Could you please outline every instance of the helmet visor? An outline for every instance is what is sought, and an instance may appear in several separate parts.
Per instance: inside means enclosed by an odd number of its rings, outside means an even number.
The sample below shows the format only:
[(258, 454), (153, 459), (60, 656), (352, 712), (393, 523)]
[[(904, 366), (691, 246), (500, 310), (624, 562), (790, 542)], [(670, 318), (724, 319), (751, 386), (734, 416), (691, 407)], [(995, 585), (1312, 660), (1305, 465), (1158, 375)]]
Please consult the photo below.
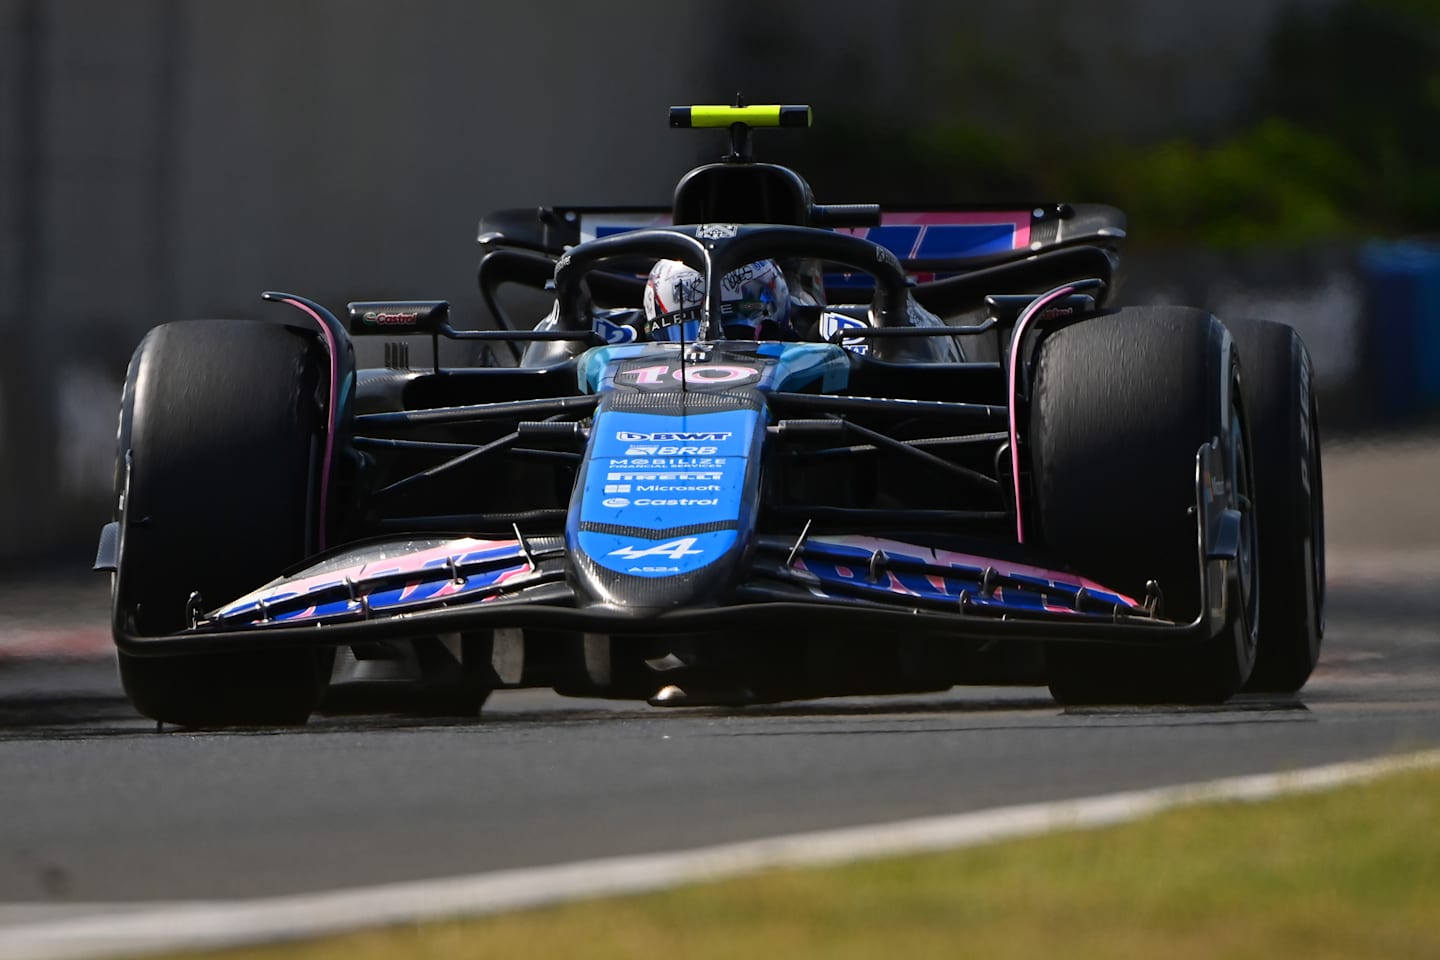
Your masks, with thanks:
[(770, 289), (756, 285), (759, 289), (746, 291), (747, 295), (742, 298), (722, 303), (721, 312), (721, 323), (728, 336), (753, 338), (760, 334), (765, 326), (777, 313), (773, 294)]

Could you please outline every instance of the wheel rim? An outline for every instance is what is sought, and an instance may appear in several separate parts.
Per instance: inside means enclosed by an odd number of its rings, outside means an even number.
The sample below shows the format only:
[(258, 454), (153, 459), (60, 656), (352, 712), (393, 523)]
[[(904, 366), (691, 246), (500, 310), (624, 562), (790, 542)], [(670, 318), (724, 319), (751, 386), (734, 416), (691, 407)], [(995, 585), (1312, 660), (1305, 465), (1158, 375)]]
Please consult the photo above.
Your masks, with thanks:
[(1317, 657), (1325, 625), (1326, 561), (1324, 527), (1324, 509), (1322, 465), (1319, 441), (1317, 405), (1312, 394), (1310, 402), (1309, 420), (1311, 433), (1308, 452), (1311, 484), (1311, 543), (1312, 609), (1310, 613), (1315, 619), (1315, 629), (1311, 631), (1312, 657)]
[(1243, 623), (1239, 640), (1245, 661), (1253, 661), (1257, 647), (1259, 586), (1255, 547), (1257, 536), (1254, 503), (1253, 477), (1248, 455), (1248, 446), (1242, 410), (1238, 406), (1232, 410), (1230, 446), (1231, 450), (1229, 484), (1231, 492), (1231, 505), (1240, 512), (1241, 517), (1236, 559), (1236, 576)]

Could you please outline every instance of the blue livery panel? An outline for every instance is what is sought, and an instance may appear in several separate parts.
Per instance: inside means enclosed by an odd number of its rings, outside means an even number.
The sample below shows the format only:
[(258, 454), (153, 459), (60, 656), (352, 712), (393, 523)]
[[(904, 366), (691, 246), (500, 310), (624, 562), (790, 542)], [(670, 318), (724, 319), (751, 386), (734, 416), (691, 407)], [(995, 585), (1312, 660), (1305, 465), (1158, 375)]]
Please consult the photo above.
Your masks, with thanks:
[(724, 341), (706, 344), (704, 355), (681, 362), (679, 344), (657, 343), (628, 343), (590, 349), (578, 359), (577, 374), (580, 389), (587, 393), (601, 393), (619, 389), (652, 390), (677, 390), (683, 387), (694, 392), (748, 388), (763, 392), (808, 390), (817, 386), (825, 393), (842, 391), (849, 382), (851, 358), (844, 348), (829, 343)]
[(745, 492), (759, 431), (764, 431), (763, 413), (756, 410), (730, 410), (686, 415), (603, 411), (596, 416), (584, 478), (577, 488), (578, 503), (572, 503), (572, 542), (596, 564), (616, 573), (651, 578), (691, 574), (730, 553), (742, 531), (752, 526), (753, 504)]

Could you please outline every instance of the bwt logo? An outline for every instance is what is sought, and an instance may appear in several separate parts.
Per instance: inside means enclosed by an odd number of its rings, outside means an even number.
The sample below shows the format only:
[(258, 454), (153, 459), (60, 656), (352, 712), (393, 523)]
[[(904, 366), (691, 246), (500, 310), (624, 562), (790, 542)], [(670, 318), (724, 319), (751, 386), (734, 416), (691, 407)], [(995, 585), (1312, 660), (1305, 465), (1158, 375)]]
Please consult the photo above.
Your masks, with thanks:
[(616, 437), (619, 441), (628, 442), (681, 442), (724, 441), (731, 437), (732, 433), (727, 431), (717, 432), (662, 432), (646, 433), (626, 431), (618, 431)]

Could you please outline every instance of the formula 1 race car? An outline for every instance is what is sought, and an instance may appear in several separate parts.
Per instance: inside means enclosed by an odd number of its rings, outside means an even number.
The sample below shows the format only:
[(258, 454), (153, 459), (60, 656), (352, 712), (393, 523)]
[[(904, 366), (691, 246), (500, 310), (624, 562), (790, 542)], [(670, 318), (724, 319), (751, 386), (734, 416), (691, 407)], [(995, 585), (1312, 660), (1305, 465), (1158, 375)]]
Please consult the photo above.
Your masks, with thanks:
[[(418, 711), (474, 716), (492, 690), (521, 686), (670, 705), (731, 705), (813, 697), (943, 690), (957, 684), (1046, 684), (1060, 704), (1222, 703), (1242, 689), (1291, 694), (1305, 683), (1319, 655), (1324, 589), (1320, 453), (1308, 353), (1291, 327), (1175, 306), (1110, 306), (1124, 216), (1109, 206), (1064, 204), (919, 211), (818, 203), (797, 172), (752, 159), (752, 128), (809, 125), (808, 107), (672, 107), (671, 126), (727, 129), (731, 154), (682, 177), (670, 209), (550, 208), (502, 211), (482, 220), (479, 286), (498, 329), (455, 329), (444, 301), (351, 303), (346, 323), (302, 296), (267, 292), (288, 320), (176, 322), (151, 329), (132, 357), (120, 410), (114, 520), (104, 526), (96, 568), (113, 571), (113, 626), (123, 686), (137, 710), (154, 720), (192, 726), (298, 723), (365, 683), (403, 684)], [(737, 327), (728, 294), (765, 262), (794, 277), (786, 325)], [(385, 337), (383, 367), (357, 370), (353, 337)], [(507, 361), (442, 366), (442, 338)], [(660, 267), (687, 278), (687, 304), (655, 286)], [(514, 294), (550, 307), (517, 318)], [(417, 369), (408, 358), (415, 344), (432, 355)]]

